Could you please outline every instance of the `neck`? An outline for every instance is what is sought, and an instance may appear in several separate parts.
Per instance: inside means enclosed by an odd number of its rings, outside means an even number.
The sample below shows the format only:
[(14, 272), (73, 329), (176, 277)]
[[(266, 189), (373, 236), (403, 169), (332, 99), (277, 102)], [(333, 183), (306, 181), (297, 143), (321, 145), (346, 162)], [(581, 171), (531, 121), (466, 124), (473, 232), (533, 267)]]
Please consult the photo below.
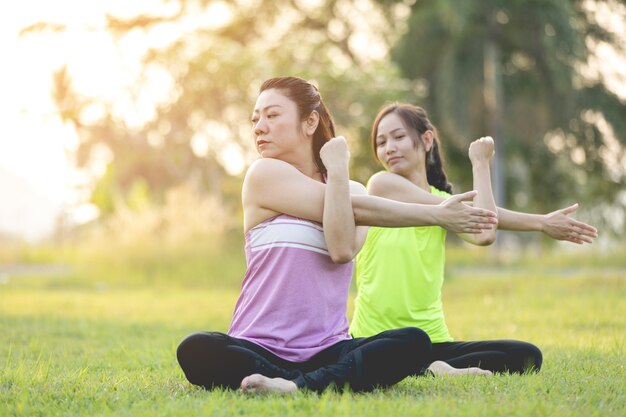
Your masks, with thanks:
[(430, 185), (428, 182), (425, 167), (420, 167), (410, 172), (403, 176), (417, 186), (422, 189), (430, 193)]
[(322, 182), (323, 178), (316, 165), (313, 157), (310, 152), (305, 155), (300, 155), (296, 158), (291, 158), (291, 160), (284, 160), (293, 166), (305, 175), (313, 179)]

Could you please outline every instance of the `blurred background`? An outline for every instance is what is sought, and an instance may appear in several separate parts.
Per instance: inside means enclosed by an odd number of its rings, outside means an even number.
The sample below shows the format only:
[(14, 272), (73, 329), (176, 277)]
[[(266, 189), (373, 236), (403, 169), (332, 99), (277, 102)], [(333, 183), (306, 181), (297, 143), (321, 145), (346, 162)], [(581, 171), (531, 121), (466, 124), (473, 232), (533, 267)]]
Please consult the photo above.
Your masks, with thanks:
[(455, 0), (136, 0), (132, 1), (24, 0), (5, 7), (0, 16), (0, 46), (3, 58), (0, 75), (0, 282), (18, 274), (64, 274), (67, 279), (145, 283), (174, 280), (191, 284), (239, 283), (245, 269), (241, 231), (240, 187), (246, 167), (256, 158), (249, 120), (261, 81), (277, 75), (298, 75), (317, 84), (352, 152), (352, 177), (364, 183), (379, 168), (369, 149), (370, 126), (378, 109), (388, 101), (405, 101), (426, 107), (442, 142), (449, 177), (457, 193), (471, 188), (471, 171), (466, 149), (471, 141), (486, 134), (495, 137), (497, 152), (492, 173), (497, 203), (510, 209), (543, 214), (579, 201), (576, 217), (599, 228), (600, 239), (587, 247), (551, 242), (538, 233), (501, 233), (497, 248), (471, 250), (451, 238), (450, 262), (520, 263), (539, 254), (554, 254), (554, 265), (577, 265), (582, 257), (600, 266), (609, 262), (626, 264), (624, 237), (626, 216), (626, 5), (620, 0), (485, 0), (478, 2)]

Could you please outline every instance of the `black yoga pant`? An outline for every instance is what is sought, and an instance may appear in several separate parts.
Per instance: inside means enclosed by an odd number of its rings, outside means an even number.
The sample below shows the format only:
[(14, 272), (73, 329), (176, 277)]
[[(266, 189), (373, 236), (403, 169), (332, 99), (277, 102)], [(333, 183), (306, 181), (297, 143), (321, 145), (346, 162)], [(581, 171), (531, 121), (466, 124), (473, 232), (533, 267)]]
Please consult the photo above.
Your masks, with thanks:
[(278, 377), (293, 381), (297, 387), (319, 392), (332, 385), (341, 390), (348, 385), (354, 392), (369, 391), (375, 388), (391, 386), (410, 375), (420, 375), (430, 362), (431, 344), (428, 335), (418, 328), (404, 328), (386, 331), (370, 338), (358, 338), (342, 341), (324, 350), (305, 362), (291, 362), (278, 357), (265, 349), (253, 343), (216, 332), (202, 332), (191, 334), (182, 341), (177, 350), (178, 361), (187, 378), (191, 383), (205, 388), (222, 387), (238, 389), (244, 377), (257, 373), (272, 378)]
[(444, 361), (456, 368), (478, 367), (495, 372), (523, 373), (540, 371), (542, 363), (542, 352), (534, 345), (527, 342), (512, 340), (495, 340), (493, 341), (447, 342), (432, 344), (432, 351), (431, 362), (438, 360)]

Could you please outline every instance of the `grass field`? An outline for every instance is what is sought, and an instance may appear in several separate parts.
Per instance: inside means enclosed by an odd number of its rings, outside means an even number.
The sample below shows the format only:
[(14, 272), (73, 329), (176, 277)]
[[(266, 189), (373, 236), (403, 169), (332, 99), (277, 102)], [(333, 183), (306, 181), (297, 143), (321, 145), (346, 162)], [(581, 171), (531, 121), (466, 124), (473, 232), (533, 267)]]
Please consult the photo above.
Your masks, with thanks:
[[(544, 367), (539, 374), (525, 376), (499, 375), (493, 377), (409, 378), (394, 387), (368, 394), (326, 392), (321, 395), (303, 393), (287, 398), (272, 396), (253, 398), (231, 391), (206, 392), (188, 385), (176, 363), (175, 350), (179, 341), (192, 330), (227, 330), (238, 289), (235, 284), (221, 285), (215, 278), (174, 280), (162, 278), (177, 270), (144, 273), (116, 268), (90, 276), (84, 269), (48, 276), (43, 272), (22, 276), (5, 276), (0, 283), (0, 416), (230, 416), (235, 415), (266, 416), (493, 416), (622, 416), (626, 414), (625, 334), (626, 330), (626, 270), (620, 266), (607, 268), (597, 265), (575, 271), (520, 264), (496, 266), (487, 274), (451, 263), (449, 279), (443, 292), (448, 324), (456, 339), (512, 338), (531, 341), (544, 351)], [(227, 274), (236, 274), (238, 266), (230, 266)]]

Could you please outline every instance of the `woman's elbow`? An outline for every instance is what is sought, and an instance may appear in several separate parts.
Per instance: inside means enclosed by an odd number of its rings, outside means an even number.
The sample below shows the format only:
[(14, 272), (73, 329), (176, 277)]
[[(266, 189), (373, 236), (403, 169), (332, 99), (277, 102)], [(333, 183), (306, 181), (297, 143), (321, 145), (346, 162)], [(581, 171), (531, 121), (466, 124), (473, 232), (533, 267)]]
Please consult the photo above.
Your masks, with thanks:
[(494, 231), (490, 231), (488, 232), (484, 232), (476, 236), (475, 241), (474, 243), (478, 246), (488, 246), (494, 243), (496, 239), (496, 232)]
[(348, 263), (352, 261), (356, 255), (355, 251), (350, 248), (344, 248), (340, 250), (335, 250), (329, 252), (330, 257), (334, 264), (344, 264)]

